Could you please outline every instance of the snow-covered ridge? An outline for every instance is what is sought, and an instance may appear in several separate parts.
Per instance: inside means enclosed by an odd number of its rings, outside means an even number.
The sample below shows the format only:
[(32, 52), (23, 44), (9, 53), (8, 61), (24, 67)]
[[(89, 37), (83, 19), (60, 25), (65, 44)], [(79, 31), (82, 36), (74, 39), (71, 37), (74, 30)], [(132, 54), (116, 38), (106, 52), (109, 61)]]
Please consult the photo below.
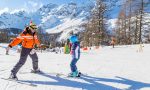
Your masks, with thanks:
[[(63, 32), (61, 38), (65, 39), (67, 37), (63, 36), (65, 35), (72, 30), (77, 30), (82, 24), (82, 23), (86, 22), (87, 19), (90, 15), (91, 9), (95, 6), (93, 5), (95, 4), (90, 2), (92, 1), (88, 0), (83, 4), (80, 4), (84, 2), (75, 1), (77, 2), (71, 2), (73, 1), (64, 4), (58, 5), (50, 3), (46, 5), (45, 5), (40, 8), (35, 12), (27, 13), (27, 12), (23, 10), (20, 11), (16, 11), (12, 13), (7, 12), (0, 15), (0, 28), (11, 28), (16, 27), (14, 28), (24, 29), (25, 26), (29, 24), (30, 20), (31, 20), (35, 23), (45, 31), (49, 33), (56, 33)], [(80, 31), (79, 29), (78, 31)]]
[[(80, 5), (77, 3), (71, 2), (67, 2), (69, 3), (58, 5), (50, 3), (41, 7), (37, 11), (29, 13), (23, 10), (18, 11), (16, 10), (13, 12), (5, 12), (1, 13), (0, 18), (0, 28), (16, 28), (23, 29), (25, 25), (29, 23), (30, 21), (31, 20), (44, 29), (52, 28), (64, 22), (61, 21), (66, 18), (73, 18), (71, 19), (78, 18), (85, 18), (89, 16), (88, 12), (89, 13), (91, 8), (89, 8), (89, 3), (88, 6), (84, 5)], [(91, 6), (94, 6), (92, 3)]]

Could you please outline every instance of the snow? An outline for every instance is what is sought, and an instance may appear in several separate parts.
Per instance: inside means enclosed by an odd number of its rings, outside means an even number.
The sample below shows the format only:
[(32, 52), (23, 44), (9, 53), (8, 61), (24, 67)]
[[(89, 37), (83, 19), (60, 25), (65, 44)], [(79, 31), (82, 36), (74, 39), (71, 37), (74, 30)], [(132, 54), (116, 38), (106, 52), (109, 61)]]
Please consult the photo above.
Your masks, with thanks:
[[(79, 70), (85, 75), (80, 78), (74, 78), (56, 77), (56, 73), (68, 74), (70, 71), (70, 66), (71, 56), (67, 54), (57, 54), (50, 52), (48, 52), (44, 51), (43, 53), (39, 52), (37, 52), (39, 59), (39, 69), (46, 73), (44, 74), (37, 74), (29, 73), (32, 68), (32, 63), (30, 58), (28, 56), (27, 61), (25, 64), (20, 70), (17, 75), (19, 79), (23, 82), (29, 82), (34, 84), (38, 87), (34, 87), (22, 84), (17, 83), (12, 81), (8, 81), (1, 79), (0, 80), (0, 90), (61, 90), (114, 90), (150, 90), (150, 77), (149, 79), (150, 73), (149, 74), (150, 66), (150, 59), (149, 55), (150, 51), (150, 44), (144, 44), (143, 51), (144, 52), (137, 52), (139, 45), (123, 46), (115, 46), (117, 47), (113, 48), (110, 46), (105, 46), (98, 48), (100, 49), (96, 49), (92, 46), (92, 50), (86, 51), (86, 52), (82, 50), (81, 55), (81, 57), (77, 64)], [(10, 50), (10, 55), (5, 55), (5, 48), (0, 47), (0, 78), (5, 78), (9, 77), (10, 73), (10, 71), (17, 62), (18, 62), (20, 54), (18, 52), (17, 54), (15, 50)], [(5, 46), (8, 44), (0, 44), (0, 46)]]
[(109, 19), (108, 22), (109, 23), (111, 28), (115, 28), (116, 27), (116, 23), (117, 19)]
[[(61, 23), (59, 19), (55, 16), (49, 16), (51, 15), (48, 16), (43, 18), (42, 20), (42, 24), (39, 26), (42, 26), (44, 30), (48, 28), (52, 28)], [(51, 24), (50, 25), (50, 23), (51, 23)]]
[(9, 9), (7, 8), (3, 8), (5, 9), (0, 10), (0, 15), (4, 13), (9, 12)]
[(76, 32), (80, 32), (82, 30), (78, 28), (80, 27), (79, 26), (83, 24), (85, 21), (84, 22), (81, 18), (79, 19), (72, 19), (68, 18), (66, 19), (65, 19), (62, 21), (63, 23), (51, 29), (47, 29), (46, 32), (51, 33), (58, 33), (63, 32), (59, 38), (58, 42), (59, 41), (60, 41), (64, 39), (67, 39), (69, 37), (69, 33), (72, 31)]

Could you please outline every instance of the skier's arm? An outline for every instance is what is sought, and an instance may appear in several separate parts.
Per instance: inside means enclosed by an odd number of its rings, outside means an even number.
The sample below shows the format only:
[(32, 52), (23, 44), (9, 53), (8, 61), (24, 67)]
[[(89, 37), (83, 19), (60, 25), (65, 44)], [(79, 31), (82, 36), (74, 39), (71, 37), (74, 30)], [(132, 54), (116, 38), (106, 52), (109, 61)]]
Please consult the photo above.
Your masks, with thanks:
[(71, 50), (74, 51), (76, 47), (76, 44), (72, 44)]
[(71, 51), (72, 43), (69, 43), (69, 49), (71, 53)]
[(38, 39), (36, 39), (36, 43), (39, 47), (40, 45), (40, 43)]
[(8, 46), (11, 47), (18, 45), (24, 38), (22, 37), (25, 36), (22, 32), (21, 34), (14, 39)]
[(71, 47), (71, 49), (70, 54), (74, 54), (76, 47), (76, 43), (73, 43)]
[(35, 43), (39, 48), (40, 46), (40, 42), (37, 36), (35, 36)]

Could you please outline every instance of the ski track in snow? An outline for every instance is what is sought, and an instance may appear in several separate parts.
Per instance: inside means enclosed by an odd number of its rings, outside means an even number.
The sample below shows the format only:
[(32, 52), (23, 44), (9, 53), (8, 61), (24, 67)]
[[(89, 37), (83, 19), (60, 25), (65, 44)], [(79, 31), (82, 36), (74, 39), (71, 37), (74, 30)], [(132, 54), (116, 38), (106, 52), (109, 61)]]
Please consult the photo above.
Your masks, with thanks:
[[(30, 72), (32, 68), (32, 62), (29, 56), (27, 59), (27, 61), (25, 64), (19, 71), (17, 75), (20, 81), (24, 83), (31, 83), (38, 86), (34, 87), (29, 85), (18, 83), (14, 81), (9, 81), (1, 79), (0, 80), (0, 90), (150, 90), (150, 55), (149, 57), (150, 49), (150, 44), (144, 44), (143, 51), (144, 52), (137, 52), (138, 47), (137, 45), (127, 46), (117, 46), (114, 48), (107, 46), (101, 47), (98, 49), (91, 48), (93, 49), (89, 51), (82, 51), (81, 53), (81, 57), (77, 64), (78, 69), (84, 74), (79, 78), (66, 78), (62, 76), (58, 77), (55, 75), (59, 74), (57, 73), (66, 75), (71, 72), (70, 71), (70, 65), (71, 57), (68, 53), (68, 55), (64, 54), (57, 54), (50, 52), (42, 52), (44, 53), (37, 52), (39, 59), (39, 68), (44, 72), (40, 74), (38, 74), (30, 73)], [(0, 78), (8, 78), (10, 74), (10, 71), (17, 62), (18, 62), (20, 54), (13, 50), (10, 51), (10, 55), (5, 55), (5, 49), (1, 47), (0, 48)]]

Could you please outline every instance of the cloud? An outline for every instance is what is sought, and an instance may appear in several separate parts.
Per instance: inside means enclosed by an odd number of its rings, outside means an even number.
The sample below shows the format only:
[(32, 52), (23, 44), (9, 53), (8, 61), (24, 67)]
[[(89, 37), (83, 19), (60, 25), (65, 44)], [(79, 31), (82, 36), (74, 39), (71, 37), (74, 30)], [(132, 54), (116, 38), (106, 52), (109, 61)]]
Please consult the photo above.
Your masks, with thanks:
[(43, 3), (41, 2), (29, 1), (25, 3), (25, 7), (28, 11), (29, 12), (33, 12), (37, 10), (39, 8), (43, 6)]
[(24, 9), (28, 12), (33, 12), (37, 10), (38, 9), (43, 6), (43, 3), (41, 2), (29, 1), (24, 4)]
[(38, 3), (32, 1), (28, 1), (28, 5), (29, 4), (34, 7), (37, 7), (38, 5)]
[(6, 12), (9, 12), (9, 8), (6, 7), (6, 8), (0, 10), (0, 15)]
[(24, 9), (15, 9), (11, 11), (10, 14), (12, 14), (16, 13), (20, 11), (27, 11)]

